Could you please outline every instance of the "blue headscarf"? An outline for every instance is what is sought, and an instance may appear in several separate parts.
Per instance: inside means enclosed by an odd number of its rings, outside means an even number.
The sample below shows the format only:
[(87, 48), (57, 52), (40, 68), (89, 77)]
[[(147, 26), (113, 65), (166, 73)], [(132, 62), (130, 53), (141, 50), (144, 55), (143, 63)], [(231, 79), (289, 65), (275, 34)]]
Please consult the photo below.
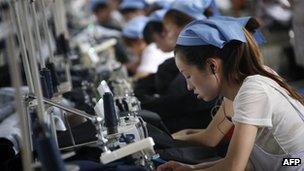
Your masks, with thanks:
[[(242, 27), (245, 27), (248, 22), (252, 17), (239, 17), (239, 18), (224, 16), (217, 16), (209, 18), (215, 20), (220, 20), (235, 21), (239, 23)], [(253, 36), (256, 42), (260, 45), (264, 44), (266, 42), (265, 38), (262, 33), (260, 29), (255, 29), (257, 30), (254, 30)]]
[(211, 45), (215, 46), (219, 48), (223, 48), (225, 44), (233, 40), (234, 40), (246, 43), (246, 39), (243, 31), (243, 27), (237, 22), (233, 21), (221, 20), (213, 20), (209, 19), (207, 20), (197, 20), (192, 22), (186, 26), (185, 27), (180, 33), (176, 44), (181, 45), (187, 46), (206, 45)]
[(89, 0), (88, 2), (88, 6), (90, 11), (93, 12), (94, 8), (99, 5), (104, 5), (108, 4), (108, 0)]
[(119, 10), (132, 9), (143, 9), (147, 7), (147, 3), (143, 0), (123, 0), (119, 6)]
[(171, 5), (169, 9), (170, 10), (176, 10), (194, 18), (195, 19), (202, 19), (206, 18), (203, 14), (203, 13), (207, 7), (208, 6), (205, 6), (209, 4), (202, 0), (175, 0)]
[(162, 22), (165, 15), (168, 10), (166, 9), (162, 9), (160, 10), (154, 11), (154, 12), (150, 14), (149, 18), (149, 22), (150, 21)]
[(124, 27), (122, 33), (123, 36), (128, 38), (137, 39), (142, 39), (143, 37), (143, 30), (146, 25), (148, 21), (148, 17), (142, 16), (138, 16), (129, 21)]

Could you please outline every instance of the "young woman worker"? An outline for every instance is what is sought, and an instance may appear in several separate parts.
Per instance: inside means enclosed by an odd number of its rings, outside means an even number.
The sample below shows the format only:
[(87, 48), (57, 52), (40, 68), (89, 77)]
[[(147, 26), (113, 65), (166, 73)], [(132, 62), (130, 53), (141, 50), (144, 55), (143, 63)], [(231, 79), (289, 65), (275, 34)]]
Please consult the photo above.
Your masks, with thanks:
[(298, 166), (290, 167), (282, 166), (283, 158), (299, 158), (304, 159), (304, 101), (302, 97), (285, 83), (282, 78), (266, 69), (262, 63), (261, 54), (257, 45), (251, 34), (238, 23), (234, 21), (220, 20), (198, 20), (191, 23), (185, 27), (178, 37), (175, 50), (176, 63), (179, 70), (186, 78), (189, 90), (193, 90), (202, 100), (209, 101), (220, 95), (232, 101), (234, 113), (232, 119), (235, 127), (226, 157), (218, 161), (211, 163), (205, 163), (197, 165), (188, 165), (172, 161), (160, 166), (158, 171), (173, 170), (179, 171), (184, 170), (231, 170), (235, 171), (248, 169), (249, 170), (303, 170), (304, 166), (303, 162)]

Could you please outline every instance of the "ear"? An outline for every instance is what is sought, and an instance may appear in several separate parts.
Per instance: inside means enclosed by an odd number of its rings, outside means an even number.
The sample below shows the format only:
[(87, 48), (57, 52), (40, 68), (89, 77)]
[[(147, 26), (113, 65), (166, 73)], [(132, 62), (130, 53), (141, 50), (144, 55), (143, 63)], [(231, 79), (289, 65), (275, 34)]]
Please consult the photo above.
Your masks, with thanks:
[(208, 58), (206, 61), (205, 66), (207, 71), (212, 74), (216, 74), (219, 73), (220, 61), (218, 58)]

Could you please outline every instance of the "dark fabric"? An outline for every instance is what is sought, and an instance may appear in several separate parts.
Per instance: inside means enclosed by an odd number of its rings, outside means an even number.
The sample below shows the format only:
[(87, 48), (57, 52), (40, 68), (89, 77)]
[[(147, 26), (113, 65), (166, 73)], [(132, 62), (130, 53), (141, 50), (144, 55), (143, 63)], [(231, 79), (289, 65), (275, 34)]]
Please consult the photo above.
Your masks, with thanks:
[[(175, 140), (169, 135), (151, 124), (147, 123), (147, 127), (149, 135), (149, 137), (152, 137), (155, 143), (154, 149), (159, 153), (161, 158), (167, 161), (172, 160), (176, 160), (181, 162), (195, 164), (200, 162), (209, 160), (213, 158), (218, 158), (218, 148), (205, 147), (200, 145), (185, 141)], [(88, 161), (99, 162), (99, 158), (102, 152), (101, 148), (93, 147), (83, 147), (76, 149), (76, 155), (66, 161), (84, 160)], [(128, 161), (128, 158), (124, 158), (123, 161)], [(84, 135), (83, 133), (80, 135)]]
[[(73, 128), (72, 129), (73, 136), (76, 144), (86, 143), (87, 142), (96, 141), (97, 139), (95, 135), (96, 135), (96, 130), (94, 125), (89, 121), (86, 122)], [(60, 148), (70, 146), (72, 146), (72, 141), (70, 137), (69, 131), (68, 130), (66, 131), (61, 131), (57, 132), (58, 143)]]
[[(117, 60), (122, 63), (126, 63), (130, 60), (129, 59), (127, 55), (126, 49), (123, 43), (121, 38), (119, 37), (112, 37), (115, 38), (117, 40), (117, 44), (114, 47), (115, 54), (116, 60)], [(106, 28), (109, 29), (117, 31), (121, 31), (121, 28), (120, 28), (113, 23), (109, 22), (107, 23), (99, 23), (100, 26), (101, 24), (101, 26)]]
[[(14, 157), (10, 159), (5, 161), (6, 162), (0, 163), (0, 165), (1, 171), (18, 171), (22, 170), (22, 160), (20, 152), (19, 154), (15, 155)], [(2, 153), (1, 154), (2, 156)]]
[(164, 149), (156, 150), (162, 159), (168, 161), (172, 160), (177, 161), (184, 163), (191, 164), (197, 164), (199, 163), (212, 161), (220, 159), (221, 158), (217, 156), (217, 153), (215, 149), (210, 147), (190, 146), (188, 147), (181, 147), (177, 148), (175, 147)]
[(75, 108), (80, 110), (84, 111), (89, 114), (93, 114), (95, 113), (93, 103), (91, 99), (86, 99), (86, 96), (94, 97), (94, 93), (91, 88), (90, 90), (89, 88), (85, 90), (84, 90), (80, 88), (75, 88), (75, 86), (73, 90), (63, 94), (63, 96), (66, 100), (67, 99), (75, 104)]
[[(156, 74), (150, 76), (145, 79), (138, 81), (135, 87), (135, 94), (141, 102), (142, 108), (159, 114), (165, 124), (171, 133), (184, 129), (189, 128), (206, 128), (211, 120), (210, 112), (212, 107), (214, 106), (215, 101), (207, 102), (202, 101), (197, 99), (193, 92), (187, 90), (186, 81), (182, 74), (179, 73), (173, 58), (172, 58), (165, 61), (159, 68)], [(157, 94), (158, 96), (154, 95)]]
[(197, 164), (204, 161), (209, 161), (214, 159), (214, 158), (218, 159), (220, 150), (223, 150), (222, 146), (221, 148), (215, 147), (216, 148), (204, 146), (197, 144), (189, 142), (177, 140), (174, 140), (172, 137), (156, 127), (150, 124), (147, 124), (148, 131), (150, 136), (152, 137), (155, 143), (154, 147), (156, 151), (160, 156), (160, 158), (167, 161), (172, 160), (179, 161), (185, 163), (193, 164)]
[(153, 96), (157, 93), (156, 88), (154, 82), (155, 84), (155, 79), (156, 75), (155, 74), (151, 74), (146, 77), (137, 81), (134, 90), (136, 97), (142, 102), (140, 103), (153, 100), (155, 97)]
[(82, 160), (78, 161), (74, 161), (69, 164), (74, 164), (78, 166), (80, 170), (78, 171), (148, 171), (148, 170), (142, 167), (138, 166), (124, 164), (123, 162), (118, 162), (105, 165), (104, 165), (100, 163), (89, 161), (85, 161)]
[(126, 63), (129, 62), (129, 57), (127, 55), (126, 48), (125, 48), (121, 39), (117, 39), (117, 43), (114, 47), (116, 60), (117, 60), (122, 63)]
[(166, 94), (166, 92), (168, 88), (171, 83), (176, 77), (179, 73), (179, 71), (175, 63), (175, 62), (174, 58), (170, 58), (163, 62), (158, 68), (158, 70), (156, 74), (155, 75), (155, 83), (156, 91), (160, 94)]
[[(10, 74), (9, 71), (9, 66), (6, 64), (2, 66), (0, 66), (0, 87), (12, 87)], [(25, 74), (22, 64), (20, 65), (21, 69), (22, 85), (26, 85), (26, 81)]]
[(11, 141), (5, 138), (0, 138), (0, 164), (2, 164), (14, 158), (15, 156), (15, 152), (13, 148), (14, 145), (13, 144)]
[(155, 143), (155, 144), (154, 148), (157, 149), (177, 148), (181, 147), (198, 146), (200, 145), (189, 142), (178, 140), (174, 140), (170, 135), (151, 124), (147, 123), (147, 127), (148, 131), (150, 137), (152, 137)]
[(141, 110), (140, 112), (139, 110), (139, 116), (141, 116), (145, 122), (149, 123), (149, 124), (153, 125), (161, 130), (165, 133), (169, 135), (170, 136), (171, 136), (169, 131), (163, 122), (159, 115), (153, 112), (145, 110)]
[[(164, 137), (166, 138), (160, 138), (160, 140), (156, 142), (156, 146), (157, 148), (162, 147), (167, 147), (169, 146), (163, 144), (166, 144), (170, 138), (171, 141), (173, 139), (172, 138), (168, 130), (164, 124), (162, 122), (161, 118), (155, 113), (147, 111), (143, 110), (145, 111), (140, 111), (139, 114), (147, 124), (149, 126), (147, 126), (149, 134), (152, 138)], [(95, 126), (89, 121), (86, 122), (73, 128), (72, 127), (72, 131), (74, 138), (76, 144), (80, 144), (83, 143), (97, 140), (96, 136), (95, 136), (97, 132), (96, 131)], [(67, 131), (58, 131), (57, 134), (58, 139), (59, 147), (65, 147), (73, 145), (70, 136), (68, 129)], [(158, 143), (161, 143), (162, 145), (158, 145)]]

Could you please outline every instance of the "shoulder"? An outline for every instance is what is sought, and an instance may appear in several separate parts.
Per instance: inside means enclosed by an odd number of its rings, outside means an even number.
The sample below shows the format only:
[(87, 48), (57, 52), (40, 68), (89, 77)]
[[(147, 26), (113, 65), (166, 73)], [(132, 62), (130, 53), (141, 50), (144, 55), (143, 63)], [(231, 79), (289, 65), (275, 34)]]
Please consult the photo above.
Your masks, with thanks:
[(267, 83), (265, 82), (271, 82), (271, 80), (269, 80), (269, 78), (259, 75), (252, 75), (254, 76), (249, 76), (246, 78), (244, 80), (236, 96), (234, 101), (239, 100), (239, 98), (243, 97), (247, 95), (247, 96), (251, 96), (253, 95), (262, 93), (267, 94), (266, 87)]
[(158, 50), (155, 44), (156, 43), (152, 43), (147, 46), (146, 47), (143, 51), (143, 54), (147, 54), (152, 53)]
[(273, 106), (274, 106), (272, 98), (272, 92), (269, 91), (267, 84), (272, 82), (272, 80), (266, 77), (259, 75), (248, 76), (244, 81), (240, 89), (233, 102), (233, 108), (235, 113), (233, 119), (234, 121), (261, 126), (267, 126), (272, 127), (271, 118), (273, 111)]

